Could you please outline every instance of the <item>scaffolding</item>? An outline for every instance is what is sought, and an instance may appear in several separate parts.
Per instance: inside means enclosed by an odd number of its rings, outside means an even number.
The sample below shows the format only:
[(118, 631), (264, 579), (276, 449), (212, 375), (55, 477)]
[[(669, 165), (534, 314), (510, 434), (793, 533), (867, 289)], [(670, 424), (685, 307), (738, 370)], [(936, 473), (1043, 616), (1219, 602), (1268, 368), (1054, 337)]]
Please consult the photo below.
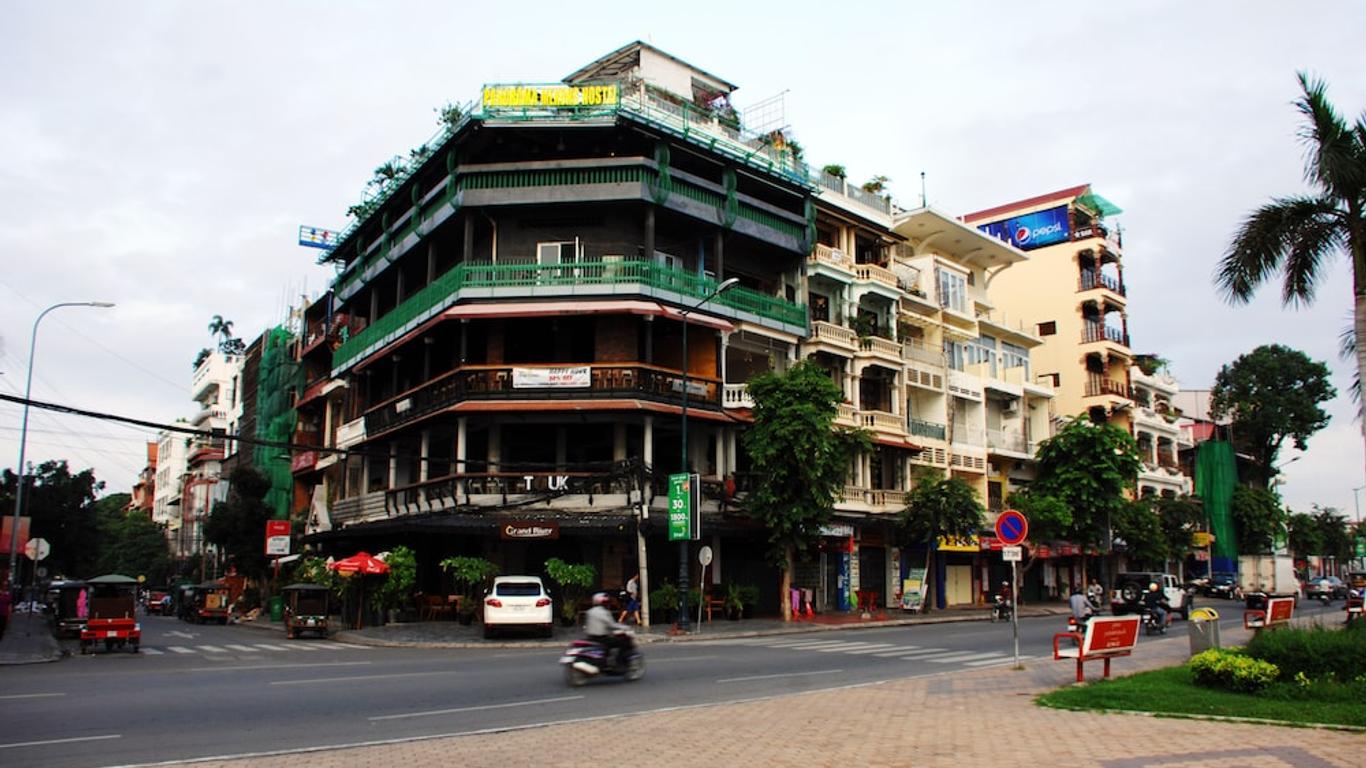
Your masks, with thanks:
[[(295, 336), (283, 327), (275, 327), (263, 336), (256, 399), (256, 435), (258, 439), (280, 443), (292, 443), (297, 415), (293, 407), (298, 386), (298, 366), (290, 351)], [(254, 449), (253, 464), (271, 482), (264, 501), (272, 509), (274, 519), (289, 519), (293, 494), (293, 477), (291, 469), (291, 456), (280, 448), (259, 445)]]

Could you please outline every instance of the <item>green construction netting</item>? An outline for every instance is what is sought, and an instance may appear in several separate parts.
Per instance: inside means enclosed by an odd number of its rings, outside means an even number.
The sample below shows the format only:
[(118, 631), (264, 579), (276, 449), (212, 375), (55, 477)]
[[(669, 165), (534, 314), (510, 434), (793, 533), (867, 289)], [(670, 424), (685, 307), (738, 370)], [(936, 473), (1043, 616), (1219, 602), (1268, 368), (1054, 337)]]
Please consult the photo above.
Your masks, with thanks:
[[(282, 443), (292, 442), (296, 420), (292, 396), (297, 384), (298, 367), (289, 351), (294, 336), (282, 327), (276, 327), (268, 332), (263, 340), (257, 391), (257, 438)], [(293, 490), (290, 453), (279, 447), (258, 446), (254, 451), (253, 462), (257, 469), (270, 480), (271, 486), (265, 499), (277, 519), (289, 519)]]
[(1231, 445), (1228, 441), (1210, 440), (1200, 444), (1197, 453), (1195, 471), (1196, 491), (1202, 502), (1209, 519), (1211, 531), (1214, 535), (1213, 554), (1216, 558), (1227, 558), (1236, 562), (1237, 550), (1231, 511), (1231, 499), (1237, 478), (1235, 454)]
[(1122, 213), (1122, 209), (1099, 195), (1092, 192), (1088, 192), (1075, 198), (1075, 203), (1093, 212), (1099, 217), (1118, 215)]

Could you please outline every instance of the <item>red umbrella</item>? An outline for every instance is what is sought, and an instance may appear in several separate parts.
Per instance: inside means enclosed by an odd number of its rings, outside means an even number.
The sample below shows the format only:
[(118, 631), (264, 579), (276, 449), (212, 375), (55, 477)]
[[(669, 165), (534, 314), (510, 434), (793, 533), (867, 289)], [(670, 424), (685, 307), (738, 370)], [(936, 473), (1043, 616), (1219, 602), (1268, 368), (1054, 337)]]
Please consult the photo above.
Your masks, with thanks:
[(364, 575), (381, 575), (388, 572), (389, 567), (385, 562), (363, 551), (348, 558), (330, 563), (328, 567), (341, 575), (348, 576), (357, 574)]

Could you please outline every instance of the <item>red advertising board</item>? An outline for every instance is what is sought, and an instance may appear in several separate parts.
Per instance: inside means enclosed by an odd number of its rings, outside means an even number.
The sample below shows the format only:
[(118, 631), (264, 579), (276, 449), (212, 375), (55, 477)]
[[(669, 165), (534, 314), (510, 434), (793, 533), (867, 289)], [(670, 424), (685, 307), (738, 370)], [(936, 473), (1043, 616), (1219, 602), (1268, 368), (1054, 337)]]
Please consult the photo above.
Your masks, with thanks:
[(1268, 617), (1267, 624), (1272, 624), (1288, 622), (1292, 619), (1295, 602), (1293, 598), (1273, 598), (1268, 601), (1267, 613)]
[[(7, 558), (11, 548), (11, 531), (14, 518), (10, 513), (3, 516), (3, 524), (0, 528), (0, 557)], [(29, 538), (30, 518), (22, 515), (19, 519), (19, 533), (17, 550), (22, 552)]]
[(1090, 620), (1089, 648), (1083, 649), (1083, 654), (1089, 654), (1100, 651), (1130, 650), (1136, 645), (1141, 616), (1137, 615), (1122, 616), (1094, 617)]
[(265, 554), (276, 556), (289, 554), (291, 530), (291, 522), (287, 520), (266, 520)]

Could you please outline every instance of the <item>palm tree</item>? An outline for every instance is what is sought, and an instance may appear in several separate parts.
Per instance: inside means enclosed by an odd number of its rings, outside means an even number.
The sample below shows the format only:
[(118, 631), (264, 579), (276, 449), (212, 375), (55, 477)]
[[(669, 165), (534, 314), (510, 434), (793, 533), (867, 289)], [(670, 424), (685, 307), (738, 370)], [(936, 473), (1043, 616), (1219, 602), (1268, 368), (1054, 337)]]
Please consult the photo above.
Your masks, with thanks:
[[(1313, 194), (1278, 198), (1251, 213), (1237, 231), (1217, 270), (1216, 284), (1231, 304), (1249, 302), (1258, 287), (1275, 272), (1283, 273), (1282, 300), (1287, 306), (1312, 303), (1317, 287), (1326, 274), (1325, 261), (1332, 254), (1345, 252), (1352, 262), (1354, 302), (1354, 338), (1366, 338), (1366, 114), (1349, 127), (1326, 97), (1326, 84), (1302, 72), (1297, 75), (1304, 95), (1294, 103), (1306, 121), (1299, 134), (1306, 147), (1305, 177), (1314, 188)], [(1366, 372), (1366, 344), (1355, 346), (1359, 381)]]
[(232, 330), (233, 322), (229, 320), (225, 320), (221, 315), (214, 315), (208, 327), (211, 334), (222, 336), (222, 339), (219, 344), (220, 351), (229, 354), (228, 349), (229, 342), (233, 341)]

